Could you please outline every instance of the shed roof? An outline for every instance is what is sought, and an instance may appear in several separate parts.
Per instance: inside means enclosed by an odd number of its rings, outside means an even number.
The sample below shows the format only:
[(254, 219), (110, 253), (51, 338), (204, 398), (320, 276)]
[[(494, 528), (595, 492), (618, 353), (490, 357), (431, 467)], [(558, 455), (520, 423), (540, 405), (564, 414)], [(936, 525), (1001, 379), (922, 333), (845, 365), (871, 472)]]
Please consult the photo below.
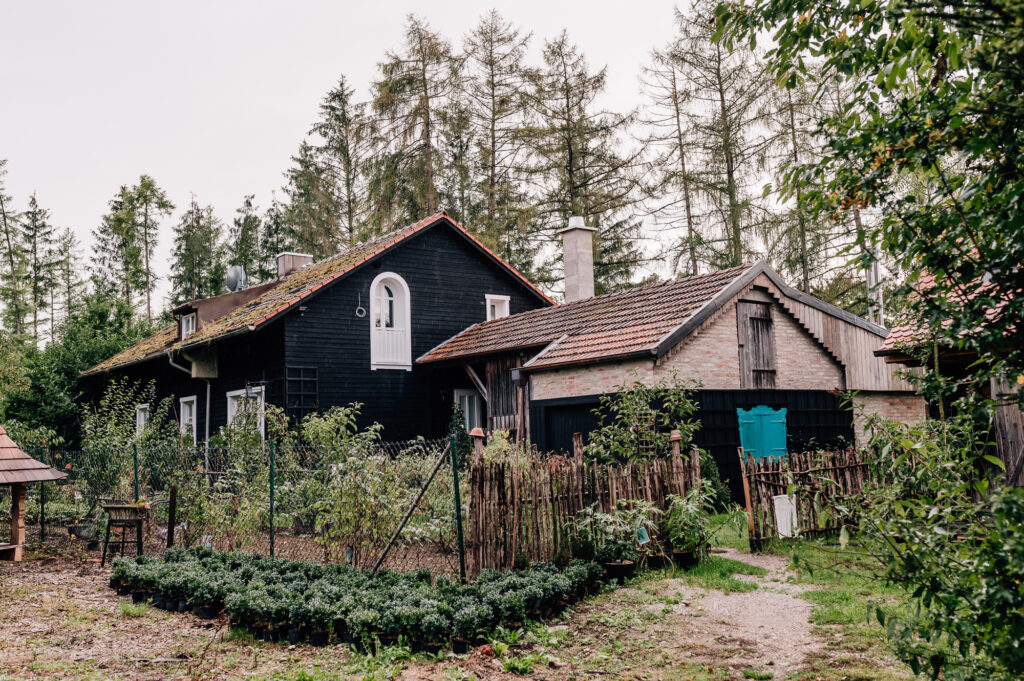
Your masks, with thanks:
[(884, 338), (885, 329), (790, 287), (764, 262), (759, 261), (711, 273), (668, 281), (595, 297), (550, 308), (537, 309), (474, 325), (420, 357), (417, 362), (422, 364), (468, 359), (497, 353), (533, 349), (541, 350), (523, 366), (528, 370), (610, 361), (639, 356), (660, 357), (693, 331), (728, 300), (751, 284), (758, 275), (765, 274), (787, 295)]
[(101, 373), (158, 357), (170, 351), (188, 350), (224, 338), (253, 331), (278, 317), (327, 286), (409, 238), (441, 223), (449, 225), (546, 302), (553, 304), (552, 300), (518, 272), (490, 250), (442, 211), (416, 223), (353, 246), (335, 255), (297, 270), (277, 282), (260, 295), (221, 316), (202, 325), (200, 329), (185, 340), (179, 340), (176, 324), (162, 330), (84, 372), (83, 376)]
[(0, 485), (5, 485), (63, 479), (67, 477), (65, 473), (56, 470), (45, 464), (34, 459), (20, 449), (8, 435), (1, 425), (0, 427)]

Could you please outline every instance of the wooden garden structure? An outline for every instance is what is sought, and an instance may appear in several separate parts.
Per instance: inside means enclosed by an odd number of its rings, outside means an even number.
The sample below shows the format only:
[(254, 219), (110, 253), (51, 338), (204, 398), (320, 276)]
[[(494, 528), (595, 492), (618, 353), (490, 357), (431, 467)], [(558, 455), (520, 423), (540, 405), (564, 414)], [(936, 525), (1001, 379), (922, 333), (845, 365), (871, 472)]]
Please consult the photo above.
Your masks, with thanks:
[(28, 483), (64, 479), (66, 475), (31, 457), (19, 448), (0, 425), (0, 486), (9, 486), (11, 490), (11, 527), (9, 543), (0, 538), (0, 560), (21, 561), (25, 540), (25, 520), (26, 496)]

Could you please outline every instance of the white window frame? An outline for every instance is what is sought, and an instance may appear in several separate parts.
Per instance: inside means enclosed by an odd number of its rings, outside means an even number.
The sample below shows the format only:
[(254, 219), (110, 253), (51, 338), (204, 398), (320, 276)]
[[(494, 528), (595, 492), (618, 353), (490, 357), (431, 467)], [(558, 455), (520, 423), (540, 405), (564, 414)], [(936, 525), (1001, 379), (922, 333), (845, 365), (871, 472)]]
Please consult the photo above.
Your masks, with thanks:
[[(245, 398), (247, 391), (245, 388), (239, 390), (229, 391), (225, 393), (227, 402), (227, 417), (226, 424), (231, 425), (237, 413), (239, 398)], [(263, 386), (251, 386), (248, 390), (258, 395), (259, 404), (258, 427), (262, 438), (265, 436), (265, 394)]]
[[(411, 299), (409, 287), (402, 277), (392, 272), (382, 272), (373, 279), (370, 288), (370, 312), (369, 316), (370, 338), (371, 370), (390, 369), (412, 371), (411, 350)], [(379, 289), (389, 283), (397, 286), (398, 290), (395, 305), (393, 325), (390, 329), (391, 340), (387, 342), (384, 327), (378, 327), (376, 321), (381, 315)], [(385, 345), (398, 343), (398, 349), (389, 354), (385, 352)], [(400, 336), (396, 331), (404, 331), (404, 337)]]
[[(186, 436), (191, 435), (193, 445), (197, 442), (197, 395), (179, 398), (179, 421), (181, 434)], [(185, 404), (191, 404), (191, 421), (186, 421), (185, 416)]]
[(194, 334), (197, 329), (197, 313), (194, 312), (181, 317), (181, 339), (183, 340)]
[(467, 403), (475, 404), (472, 415), (467, 409), (463, 409), (463, 415), (467, 432), (478, 426), (484, 429), (483, 397), (476, 389), (455, 389), (453, 397), (454, 404), (462, 406), (461, 402), (462, 398), (471, 398)]
[(143, 434), (150, 418), (150, 407), (149, 403), (141, 403), (136, 405), (135, 417), (136, 421), (136, 437), (141, 437)]
[(510, 315), (510, 295), (485, 294), (486, 316), (486, 320), (489, 321), (506, 317)]

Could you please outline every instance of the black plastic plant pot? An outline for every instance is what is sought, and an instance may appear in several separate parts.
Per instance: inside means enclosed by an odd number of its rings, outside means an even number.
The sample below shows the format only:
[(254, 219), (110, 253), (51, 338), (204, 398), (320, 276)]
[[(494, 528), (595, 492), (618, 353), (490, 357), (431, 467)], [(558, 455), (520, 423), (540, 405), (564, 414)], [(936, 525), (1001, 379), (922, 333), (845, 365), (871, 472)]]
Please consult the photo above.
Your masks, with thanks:
[(198, 604), (193, 607), (192, 611), (194, 615), (202, 619), (213, 619), (217, 617), (219, 613), (218, 609), (214, 607), (206, 605), (200, 605)]
[(110, 577), (109, 582), (109, 587), (113, 589), (118, 589), (120, 586), (120, 579), (116, 577)]
[(455, 654), (464, 654), (468, 653), (471, 647), (469, 640), (455, 638), (452, 642), (452, 649)]
[(254, 624), (249, 629), (252, 634), (254, 639), (258, 641), (264, 641), (267, 629), (264, 625)]
[(311, 645), (320, 647), (328, 645), (330, 637), (329, 631), (311, 631), (308, 635), (308, 641)]
[(136, 604), (144, 602), (149, 599), (149, 593), (142, 591), (133, 591), (131, 595), (132, 595), (132, 601)]
[(608, 579), (613, 579), (624, 580), (632, 577), (635, 572), (635, 563), (632, 561), (616, 561), (604, 563), (605, 573)]
[(187, 612), (189, 608), (188, 605), (188, 601), (185, 599), (180, 599), (177, 604), (176, 608), (178, 613), (183, 613)]
[(698, 561), (698, 557), (696, 551), (692, 549), (683, 550), (677, 549), (673, 550), (672, 558), (677, 567), (688, 569), (697, 565)]
[(648, 568), (657, 570), (666, 568), (671, 564), (671, 560), (668, 555), (661, 553), (651, 555), (645, 560)]
[(446, 645), (442, 642), (424, 642), (422, 646), (423, 651), (432, 654), (436, 654), (440, 652)]
[(164, 609), (163, 602), (163, 597), (159, 592), (155, 592), (152, 597), (152, 605), (159, 609)]
[(119, 595), (128, 595), (131, 591), (130, 587), (122, 584), (116, 587), (117, 593)]
[(303, 642), (303, 632), (299, 629), (293, 628), (288, 629), (288, 640), (290, 644), (294, 645)]

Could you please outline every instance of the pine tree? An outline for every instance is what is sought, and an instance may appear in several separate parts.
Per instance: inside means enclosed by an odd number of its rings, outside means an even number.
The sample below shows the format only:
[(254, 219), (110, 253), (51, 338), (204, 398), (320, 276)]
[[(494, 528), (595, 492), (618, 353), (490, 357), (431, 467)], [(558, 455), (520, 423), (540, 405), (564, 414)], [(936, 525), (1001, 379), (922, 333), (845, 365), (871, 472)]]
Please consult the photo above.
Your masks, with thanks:
[(485, 209), (468, 225), (480, 234), (484, 242), (524, 274), (531, 275), (539, 244), (529, 235), (534, 215), (524, 188), (526, 179), (523, 172), (528, 152), (521, 131), (526, 122), (529, 101), (527, 95), (529, 82), (524, 61), (531, 36), (503, 18), (495, 9), (484, 15), (465, 40), (466, 65), (465, 92), (468, 101), (476, 153), (478, 191), (483, 197)]
[(262, 224), (257, 208), (254, 204), (254, 195), (248, 195), (244, 197), (242, 206), (236, 212), (237, 214), (229, 230), (228, 254), (229, 264), (241, 266), (250, 277), (254, 277), (257, 273), (260, 257), (260, 236)]
[(139, 241), (132, 193), (127, 186), (122, 186), (115, 197), (109, 203), (109, 211), (101, 220), (101, 224), (93, 232), (93, 254), (91, 264), (91, 272), (95, 281), (103, 282), (131, 308), (135, 308), (135, 295), (144, 288), (145, 276), (142, 258), (142, 251)]
[(295, 250), (294, 242), (291, 233), (284, 220), (284, 206), (274, 197), (271, 202), (263, 217), (259, 242), (259, 261), (257, 269), (259, 282), (268, 282), (277, 279), (277, 256), (281, 253)]
[(772, 83), (750, 49), (738, 45), (731, 51), (721, 44), (712, 40), (716, 3), (712, 0), (697, 0), (689, 17), (676, 10), (679, 40), (672, 52), (689, 97), (688, 115), (698, 151), (697, 163), (701, 168), (700, 191), (709, 203), (709, 213), (718, 216), (719, 238), (707, 240), (715, 249), (711, 259), (713, 269), (741, 264), (754, 248), (746, 235), (749, 230), (763, 225), (766, 213), (756, 200), (754, 185), (760, 177), (773, 137), (765, 132), (771, 113), (768, 103)]
[(473, 229), (482, 208), (482, 201), (477, 192), (477, 184), (474, 177), (475, 165), (475, 143), (470, 111), (464, 103), (455, 100), (438, 111), (438, 126), (441, 131), (437, 156), (439, 160), (437, 183), (441, 202), (453, 219)]
[(674, 232), (682, 231), (684, 237), (670, 246), (674, 268), (690, 275), (698, 273), (701, 261), (702, 241), (696, 203), (696, 185), (692, 171), (687, 166), (695, 152), (691, 128), (687, 114), (689, 93), (684, 86), (685, 79), (679, 68), (681, 63), (672, 56), (680, 47), (673, 42), (667, 48), (653, 51), (651, 63), (643, 68), (643, 90), (647, 99), (643, 123), (649, 131), (645, 144), (650, 155), (651, 179), (645, 190), (651, 204), (651, 211), (660, 224)]
[(171, 215), (174, 207), (167, 197), (165, 192), (157, 186), (153, 178), (147, 175), (141, 175), (138, 184), (131, 188), (131, 197), (136, 224), (136, 232), (142, 261), (143, 291), (145, 296), (146, 316), (148, 321), (152, 321), (152, 308), (151, 297), (157, 283), (157, 278), (154, 273), (151, 258), (157, 243), (160, 219)]
[(287, 182), (285, 189), (287, 200), (283, 213), (284, 222), (293, 235), (295, 247), (319, 260), (338, 251), (339, 236), (338, 226), (343, 207), (338, 203), (330, 173), (326, 170), (312, 146), (303, 141), (297, 156), (292, 157), (293, 165), (286, 174)]
[(24, 250), (20, 241), (19, 226), (19, 215), (13, 210), (12, 197), (6, 194), (4, 182), (7, 160), (0, 158), (0, 229), (4, 230), (0, 236), (0, 254), (3, 258), (0, 273), (0, 300), (4, 304), (3, 317), (4, 327), (10, 330), (16, 337), (20, 337), (24, 329), (25, 317), (29, 308), (25, 283), (26, 270)]
[(222, 227), (220, 222), (214, 215), (212, 206), (201, 207), (193, 195), (189, 206), (174, 229), (174, 238), (171, 283), (172, 303), (176, 305), (193, 300), (206, 298), (221, 293), (226, 269), (223, 260)]
[[(422, 19), (409, 15), (406, 28), (404, 49), (400, 52), (388, 52), (380, 68), (380, 79), (373, 83), (373, 103), (376, 113), (381, 116), (379, 143), (381, 147), (374, 162), (382, 165), (377, 171), (388, 170), (395, 174), (395, 181), (378, 182), (375, 186), (378, 190), (394, 191), (396, 187), (407, 184), (411, 190), (400, 214), (391, 216), (404, 221), (411, 221), (436, 212), (440, 204), (438, 188), (438, 150), (441, 131), (438, 122), (438, 111), (445, 106), (459, 85), (461, 61), (452, 51), (451, 46)], [(393, 194), (375, 196), (375, 201), (393, 206), (400, 205)]]
[(312, 126), (311, 133), (317, 135), (323, 142), (315, 148), (321, 168), (329, 174), (334, 191), (341, 231), (340, 240), (346, 245), (351, 245), (368, 236), (366, 217), (366, 166), (371, 134), (371, 122), (366, 112), (367, 104), (353, 101), (354, 90), (348, 86), (346, 79), (342, 75), (337, 86), (328, 92), (320, 106), (320, 119)]
[(53, 251), (55, 244), (55, 229), (50, 222), (50, 212), (39, 206), (35, 193), (29, 197), (28, 209), (25, 213), (21, 222), (21, 238), (25, 255), (26, 267), (26, 276), (25, 280), (32, 321), (32, 340), (38, 346), (40, 339), (39, 326), (47, 321), (44, 315), (49, 306), (51, 292), (54, 285), (55, 273), (53, 258)]
[(628, 286), (634, 271), (641, 261), (641, 254), (636, 244), (640, 223), (628, 214), (628, 209), (637, 201), (635, 169), (639, 152), (622, 150), (634, 116), (601, 110), (596, 107), (596, 100), (606, 86), (606, 68), (592, 73), (584, 57), (563, 32), (558, 38), (546, 42), (543, 54), (545, 68), (535, 76), (531, 99), (535, 120), (526, 131), (532, 144), (534, 163), (530, 170), (541, 189), (538, 199), (541, 220), (549, 235), (567, 224), (570, 216), (581, 215), (588, 226), (595, 227), (595, 291), (601, 293)]

